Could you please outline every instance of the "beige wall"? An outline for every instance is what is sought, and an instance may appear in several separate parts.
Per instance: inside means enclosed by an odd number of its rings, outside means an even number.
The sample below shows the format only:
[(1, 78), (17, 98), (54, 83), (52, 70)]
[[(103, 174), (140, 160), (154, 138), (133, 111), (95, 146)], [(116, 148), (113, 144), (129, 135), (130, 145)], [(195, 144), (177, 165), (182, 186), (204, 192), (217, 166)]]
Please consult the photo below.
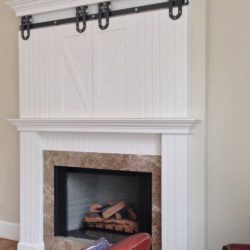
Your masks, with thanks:
[(250, 12), (250, 0), (237, 1), (229, 0), (209, 0), (208, 31), (208, 133), (208, 250), (221, 250), (222, 245), (229, 242), (246, 242), (250, 243)]
[(191, 222), (192, 220), (191, 229), (191, 250), (205, 250), (205, 230), (204, 226), (205, 222), (205, 165), (206, 160), (205, 149), (206, 121), (206, 66), (206, 0), (192, 0), (191, 12), (192, 21), (190, 39), (192, 42), (192, 53), (191, 57), (192, 61), (192, 70), (191, 74), (192, 84), (192, 116), (201, 119), (202, 121), (196, 129), (192, 139), (192, 147), (193, 145), (192, 153), (191, 176), (190, 174), (191, 184)]
[(5, 119), (18, 116), (18, 74), (17, 45), (17, 36), (16, 36), (18, 24), (13, 12), (9, 10), (2, 0), (0, 2), (0, 83), (0, 221), (5, 221), (17, 223), (19, 222), (19, 168), (18, 135), (14, 127), (11, 126)]

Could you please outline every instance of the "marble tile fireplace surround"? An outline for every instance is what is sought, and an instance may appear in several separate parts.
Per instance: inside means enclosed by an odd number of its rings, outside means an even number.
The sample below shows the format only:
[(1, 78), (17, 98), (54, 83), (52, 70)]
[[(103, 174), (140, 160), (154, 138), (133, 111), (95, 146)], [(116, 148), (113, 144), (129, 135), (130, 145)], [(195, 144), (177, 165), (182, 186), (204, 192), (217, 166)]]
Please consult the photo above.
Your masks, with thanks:
[[(160, 168), (161, 164), (160, 156), (152, 156), (111, 154), (89, 153), (64, 152), (54, 151), (44, 151), (44, 223), (44, 238), (46, 249), (64, 249), (67, 244), (74, 250), (87, 248), (89, 246), (94, 243), (89, 238), (85, 236), (84, 239), (72, 240), (72, 237), (55, 237), (54, 228), (54, 197), (54, 182), (55, 178), (54, 173), (55, 166), (61, 166), (68, 167), (73, 169), (78, 168), (78, 169), (107, 170), (117, 171), (121, 173), (127, 173), (128, 170), (131, 174), (142, 173), (148, 173), (152, 174), (152, 182), (151, 186), (152, 194), (152, 199), (148, 197), (151, 201), (152, 205), (152, 220), (150, 216), (141, 219), (152, 221), (152, 230), (148, 233), (152, 233), (154, 240), (154, 249), (158, 250), (161, 249), (161, 211), (160, 213), (161, 202), (160, 198), (161, 174)], [(126, 197), (125, 201), (129, 201), (133, 204), (129, 198), (136, 194), (130, 193), (131, 196), (124, 195), (125, 190), (124, 190), (126, 183), (122, 182), (121, 178), (113, 175), (112, 178), (119, 178), (119, 184), (113, 192), (117, 192), (112, 196), (109, 192), (106, 199), (109, 200), (113, 198), (117, 195), (119, 190), (124, 192), (122, 199)], [(88, 174), (87, 178), (90, 179), (93, 185), (97, 185), (96, 181)], [(111, 182), (113, 180), (109, 178), (107, 185), (113, 186)], [(101, 190), (105, 189), (105, 181), (102, 181), (102, 185)], [(121, 234), (115, 234), (114, 237), (121, 237)], [(137, 190), (132, 190), (130, 185), (130, 191), (134, 192)], [(107, 179), (109, 175), (105, 175), (105, 179)], [(146, 189), (140, 192), (146, 193)], [(143, 198), (143, 193), (139, 195)], [(141, 205), (146, 207), (146, 203)], [(99, 232), (104, 235), (104, 231)], [(119, 187), (124, 184), (123, 188)], [(101, 196), (98, 201), (102, 200)], [(91, 184), (91, 192), (93, 188)], [(113, 235), (109, 231), (109, 235)], [(82, 209), (84, 205), (81, 205)], [(83, 219), (81, 215), (81, 220)]]
[[(139, 14), (111, 18), (108, 30), (99, 30), (97, 21), (88, 22), (87, 31), (81, 34), (76, 31), (74, 24), (63, 25), (31, 30), (30, 40), (19, 40), (20, 60), (20, 118), (8, 120), (20, 131), (20, 211), (20, 239), (18, 250), (60, 250), (64, 249), (79, 250), (92, 244), (91, 241), (54, 235), (54, 170), (55, 166), (126, 171), (152, 174), (152, 226), (153, 250), (192, 250), (190, 215), (191, 193), (190, 182), (191, 156), (193, 132), (198, 122), (191, 114), (191, 92), (192, 88), (189, 77), (189, 56), (190, 52), (189, 33), (190, 20), (188, 8), (184, 8), (182, 17), (176, 21), (170, 20), (166, 10), (151, 11)], [(32, 15), (34, 23), (75, 15), (75, 8), (80, 5), (94, 5), (104, 1), (88, 0), (14, 0), (9, 2), (9, 6), (16, 12), (17, 16)], [(112, 8), (125, 6), (139, 0), (113, 0)], [(144, 0), (145, 3), (152, 3), (152, 0)]]

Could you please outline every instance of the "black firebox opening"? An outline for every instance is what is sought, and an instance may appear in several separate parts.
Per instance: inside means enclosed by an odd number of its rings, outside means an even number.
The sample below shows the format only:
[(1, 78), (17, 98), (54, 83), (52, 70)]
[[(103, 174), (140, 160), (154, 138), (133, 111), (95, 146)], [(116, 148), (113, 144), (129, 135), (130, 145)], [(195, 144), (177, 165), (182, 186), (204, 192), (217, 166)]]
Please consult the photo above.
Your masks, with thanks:
[(138, 225), (138, 231), (152, 234), (152, 173), (147, 173), (124, 171), (118, 171), (98, 169), (79, 168), (55, 166), (54, 171), (54, 232), (55, 236), (68, 236), (92, 240), (96, 240), (101, 237), (105, 237), (112, 243), (122, 239), (136, 232), (125, 232), (96, 228), (89, 228), (84, 220), (89, 211), (91, 204), (104, 204), (108, 201), (118, 202), (123, 201), (136, 212), (137, 217), (136, 222)]

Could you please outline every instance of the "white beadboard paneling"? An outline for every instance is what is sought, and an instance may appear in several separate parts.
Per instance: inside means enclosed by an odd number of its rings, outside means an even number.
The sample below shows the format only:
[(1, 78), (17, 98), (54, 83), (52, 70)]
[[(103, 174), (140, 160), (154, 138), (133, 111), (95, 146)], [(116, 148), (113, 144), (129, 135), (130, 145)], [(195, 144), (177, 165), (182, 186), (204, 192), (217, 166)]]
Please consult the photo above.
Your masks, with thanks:
[(58, 30), (60, 51), (61, 61), (61, 66), (60, 71), (61, 77), (60, 81), (62, 85), (62, 116), (65, 115), (70, 114), (77, 117), (83, 113), (90, 114), (92, 113), (92, 101), (93, 96), (92, 91), (92, 45), (92, 29), (93, 23), (91, 22), (86, 31), (82, 34), (77, 33), (72, 27), (71, 25), (67, 25), (67, 36), (65, 36), (65, 27), (61, 26)]
[(107, 30), (101, 31), (98, 27), (97, 21), (88, 22), (87, 32), (80, 34), (76, 33), (74, 24), (32, 30), (31, 37), (27, 42), (20, 39), (20, 118), (99, 117), (155, 117), (182, 118), (188, 116), (189, 105), (188, 101), (190, 88), (188, 80), (188, 47), (187, 36), (188, 18), (187, 9), (184, 8), (182, 18), (176, 21), (170, 19), (166, 10), (124, 16), (112, 18), (110, 26)]
[(162, 208), (162, 236), (163, 240), (162, 245), (162, 249), (180, 250), (190, 250), (190, 234), (189, 236), (190, 228), (190, 184), (189, 180), (190, 176), (190, 151), (191, 135), (162, 135)]
[(89, 152), (108, 153), (127, 154), (150, 155), (161, 155), (160, 139), (160, 135), (152, 134), (141, 134), (143, 135), (135, 134), (120, 134), (104, 133), (100, 134), (94, 133), (88, 134), (90, 133), (41, 133), (44, 143), (44, 149), (47, 150), (72, 151), (79, 152)]
[(92, 94), (92, 57), (88, 55), (91, 51), (91, 28), (90, 26), (88, 32), (79, 35), (71, 25), (66, 25), (53, 28), (33, 30), (31, 38), (24, 44), (20, 37), (20, 42), (24, 45), (20, 52), (20, 117), (34, 117), (32, 118), (44, 117), (77, 116), (83, 113), (87, 114), (91, 110)]
[[(39, 134), (34, 132), (22, 132), (20, 135), (20, 180), (20, 184), (21, 188), (20, 193), (20, 228), (21, 226), (20, 239), (18, 249), (44, 249), (43, 238), (43, 188), (42, 190), (43, 177), (42, 158), (41, 143)], [(27, 248), (27, 243), (28, 243), (30, 248)]]
[(93, 91), (94, 89), (93, 98), (93, 112), (100, 115), (105, 114), (109, 114), (115, 117), (120, 115), (130, 115), (133, 117), (138, 114), (136, 98), (137, 98), (136, 92), (138, 92), (136, 84), (136, 70), (138, 66), (138, 62), (136, 57), (137, 49), (134, 45), (137, 39), (137, 33), (136, 22), (137, 20), (128, 16), (123, 16), (114, 18), (110, 21), (110, 25), (108, 29), (104, 31), (100, 30), (96, 22), (94, 22), (93, 31)]

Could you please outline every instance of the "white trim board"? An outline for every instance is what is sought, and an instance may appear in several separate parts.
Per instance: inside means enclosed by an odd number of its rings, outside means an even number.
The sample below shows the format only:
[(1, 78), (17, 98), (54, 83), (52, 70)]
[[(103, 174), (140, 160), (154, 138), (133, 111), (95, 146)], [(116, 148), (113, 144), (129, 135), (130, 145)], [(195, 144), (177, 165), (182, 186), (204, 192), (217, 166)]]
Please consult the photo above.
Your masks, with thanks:
[(71, 8), (78, 6), (95, 4), (99, 2), (103, 2), (106, 0), (71, 0), (73, 1), (65, 0), (39, 0), (35, 1), (25, 0), (12, 0), (7, 2), (8, 6), (15, 11), (17, 16), (21, 16), (34, 14), (38, 14), (48, 12), (61, 10)]
[(19, 131), (25, 131), (48, 132), (83, 132), (116, 133), (132, 133), (155, 134), (191, 134), (193, 129), (199, 122), (199, 120), (193, 119), (126, 119), (120, 119), (116, 118), (110, 119), (91, 118), (87, 119), (70, 119), (9, 119), (9, 122), (16, 126)]
[(10, 240), (19, 241), (19, 234), (20, 228), (19, 224), (12, 223), (10, 222), (0, 221), (0, 238), (8, 239)]
[[(74, 8), (79, 6), (88, 5), (95, 5), (101, 2), (106, 2), (106, 0), (35, 0), (37, 1), (29, 0), (9, 0), (7, 3), (8, 6), (15, 11), (17, 16), (31, 15), (35, 15), (40, 14), (51, 12)], [(135, 7), (135, 6), (151, 4), (155, 3), (164, 2), (161, 0), (111, 0), (112, 4), (112, 8), (114, 7), (113, 4), (117, 7), (122, 8)]]

